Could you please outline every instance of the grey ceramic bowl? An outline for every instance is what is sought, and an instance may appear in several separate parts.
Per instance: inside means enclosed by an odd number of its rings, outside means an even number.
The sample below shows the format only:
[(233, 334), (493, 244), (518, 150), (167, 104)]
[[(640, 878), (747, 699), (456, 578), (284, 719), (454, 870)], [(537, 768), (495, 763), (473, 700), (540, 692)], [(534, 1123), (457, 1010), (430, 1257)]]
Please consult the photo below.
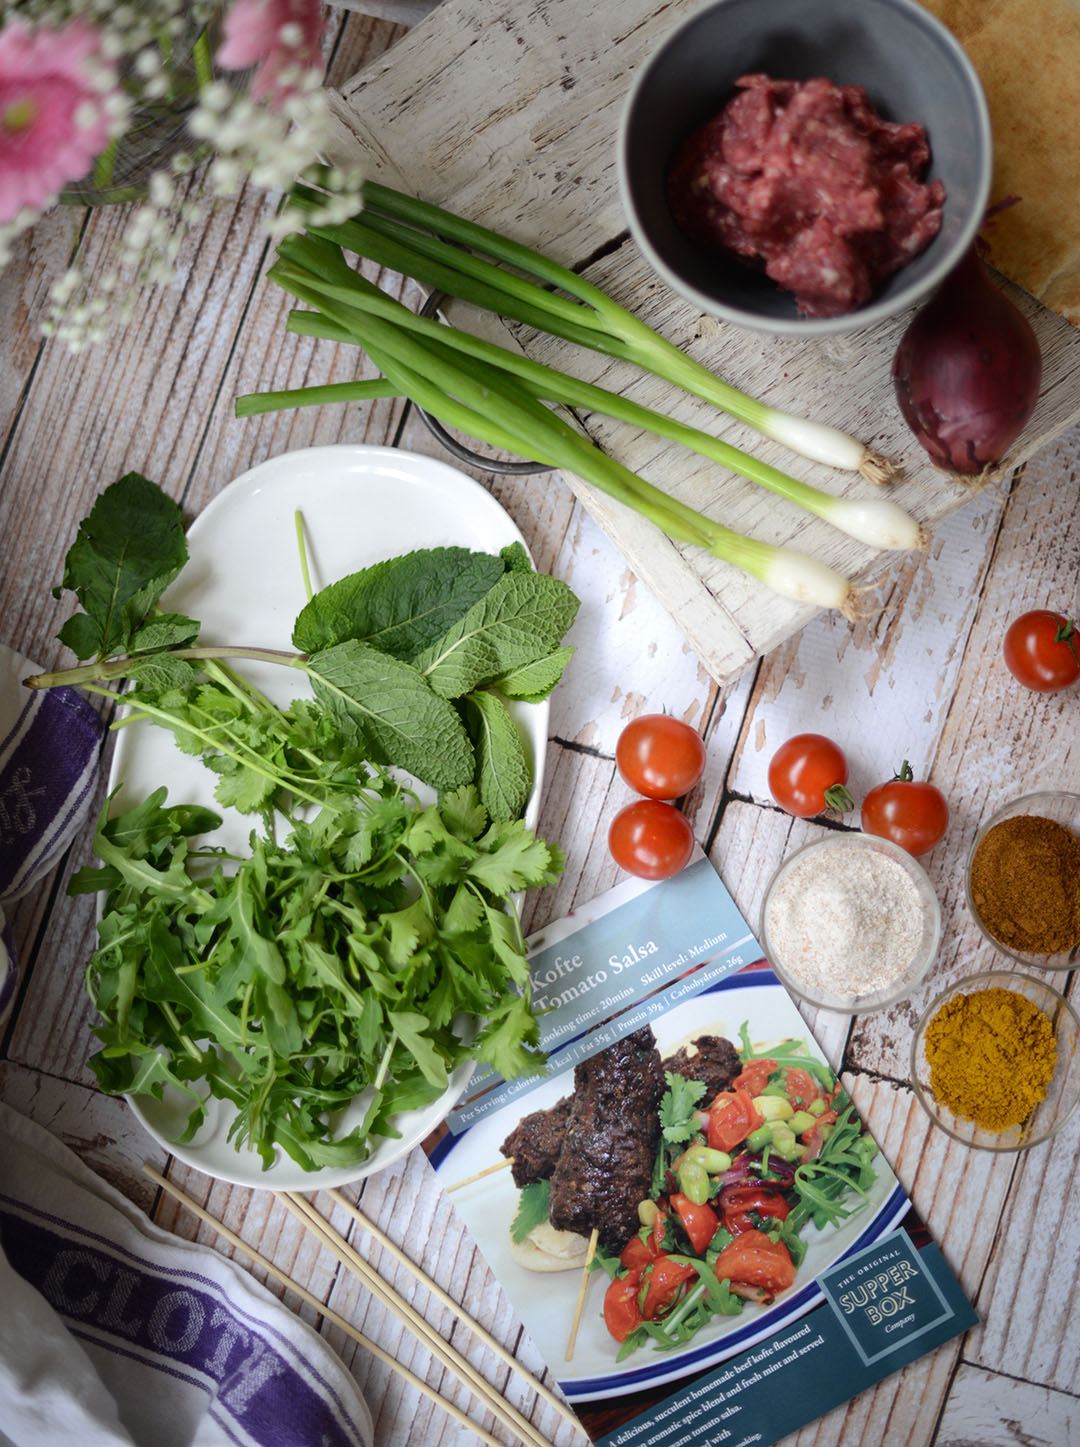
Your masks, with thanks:
[[(669, 285), (706, 314), (762, 331), (811, 337), (857, 330), (898, 312), (932, 291), (972, 244), (986, 206), (991, 178), (992, 146), (988, 113), (978, 77), (961, 47), (935, 18), (911, 0), (720, 0), (696, 14), (674, 31), (642, 68), (628, 98), (621, 127), (618, 158), (621, 193), (632, 234), (654, 269)], [(691, 132), (722, 109), (735, 93), (736, 78), (757, 70), (778, 78), (802, 80), (820, 76), (865, 87), (871, 102), (886, 120), (921, 123), (927, 131), (932, 157), (927, 179), (942, 178), (947, 192), (942, 227), (934, 241), (864, 306), (839, 318), (800, 318), (793, 298), (752, 267), (690, 240), (676, 225), (665, 200), (665, 176), (675, 148)]]

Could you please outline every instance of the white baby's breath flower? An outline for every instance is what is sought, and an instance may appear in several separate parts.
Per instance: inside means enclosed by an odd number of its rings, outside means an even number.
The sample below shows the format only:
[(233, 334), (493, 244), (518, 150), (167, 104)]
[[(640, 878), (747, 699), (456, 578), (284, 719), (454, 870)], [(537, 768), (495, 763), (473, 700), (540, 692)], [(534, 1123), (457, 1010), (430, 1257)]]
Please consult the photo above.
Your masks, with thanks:
[(140, 77), (147, 80), (158, 75), (163, 68), (160, 52), (155, 47), (147, 47), (138, 53), (134, 61), (134, 71)]
[(164, 209), (171, 206), (175, 196), (175, 185), (171, 178), (164, 172), (158, 171), (151, 176), (149, 184), (149, 194), (152, 204), (159, 209)]

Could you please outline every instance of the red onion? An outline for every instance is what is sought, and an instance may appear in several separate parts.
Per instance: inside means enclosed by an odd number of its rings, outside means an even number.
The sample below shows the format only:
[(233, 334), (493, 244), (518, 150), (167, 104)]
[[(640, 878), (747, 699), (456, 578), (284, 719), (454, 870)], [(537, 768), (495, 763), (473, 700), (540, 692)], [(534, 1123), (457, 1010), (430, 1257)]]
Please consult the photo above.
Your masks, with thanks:
[(920, 444), (938, 465), (963, 473), (977, 473), (1001, 460), (1032, 415), (1038, 397), (1042, 369), (1039, 345), (1032, 328), (1015, 306), (990, 282), (974, 248), (947, 278), (931, 301), (918, 312), (903, 335), (893, 361), (892, 376), (901, 411)]

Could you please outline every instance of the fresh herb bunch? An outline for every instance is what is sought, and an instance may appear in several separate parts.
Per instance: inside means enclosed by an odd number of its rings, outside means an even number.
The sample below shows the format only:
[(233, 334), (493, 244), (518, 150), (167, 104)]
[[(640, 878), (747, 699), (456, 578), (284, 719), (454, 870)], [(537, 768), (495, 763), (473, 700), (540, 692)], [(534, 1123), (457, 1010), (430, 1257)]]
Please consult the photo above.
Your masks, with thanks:
[[(309, 599), (293, 630), (302, 653), (196, 644), (199, 622), (161, 609), (158, 600), (188, 558), (179, 510), (153, 483), (131, 473), (100, 496), (68, 554), (63, 581), (83, 605), (59, 635), (88, 665), (27, 681), (36, 687), (76, 682), (114, 699), (108, 680), (127, 678), (132, 715), (160, 723), (216, 773), (217, 802), (263, 818), (245, 859), (194, 841), (221, 823), (213, 810), (167, 805), (165, 789), (99, 826), (94, 844), (103, 867), (82, 870), (71, 883), (73, 893), (107, 890), (98, 949), (86, 969), (104, 1048), (90, 1061), (105, 1091), (159, 1096), (168, 1083), (192, 1095), (186, 1139), (201, 1125), (206, 1091), (237, 1106), (232, 1138), (255, 1146), (267, 1166), (280, 1146), (307, 1169), (361, 1162), (377, 1137), (395, 1135), (391, 1116), (434, 1100), (463, 1061), (481, 1057), (509, 1078), (540, 1064), (523, 941), (511, 896), (558, 877), (562, 855), (529, 832), (519, 818), (529, 792), (529, 768), (503, 697), (540, 698), (554, 686), (571, 651), (559, 643), (578, 606), (566, 585), (534, 574), (519, 546), (497, 557), (450, 548), (410, 554), (345, 578)], [(306, 674), (315, 694), (279, 709), (235, 670), (232, 659), (274, 660)], [(441, 791), (437, 803), (425, 806), (386, 766), (405, 768)], [(341, 1138), (327, 1119), (361, 1096), (365, 1117)], [(463, 1014), (473, 1019), (473, 1040), (455, 1028)]]

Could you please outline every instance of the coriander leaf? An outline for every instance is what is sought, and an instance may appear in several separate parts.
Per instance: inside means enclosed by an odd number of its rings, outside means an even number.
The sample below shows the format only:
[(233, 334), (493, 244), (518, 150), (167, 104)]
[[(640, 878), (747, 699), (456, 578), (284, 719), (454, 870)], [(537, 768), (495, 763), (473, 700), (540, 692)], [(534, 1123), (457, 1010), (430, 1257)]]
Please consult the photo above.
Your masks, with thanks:
[(417, 1012), (401, 1011), (389, 1011), (386, 1016), (393, 1030), (409, 1052), (425, 1079), (440, 1089), (447, 1089), (448, 1078), (445, 1064), (434, 1048), (430, 1040), (424, 1033), (429, 1024), (428, 1017)]
[(503, 560), (507, 572), (527, 573), (534, 571), (533, 566), (527, 551), (521, 542), (515, 541), (500, 550), (499, 557)]
[(293, 644), (311, 654), (354, 638), (406, 662), (443, 634), (504, 575), (503, 559), (455, 546), (417, 551), (376, 564), (333, 583), (316, 594), (299, 613), (293, 632)]
[(550, 1207), (550, 1179), (543, 1179), (526, 1185), (521, 1189), (518, 1208), (510, 1228), (511, 1239), (517, 1244), (521, 1244), (531, 1231), (548, 1220)]
[(464, 700), (467, 721), (476, 756), (478, 788), (481, 800), (492, 820), (508, 821), (517, 819), (523, 814), (532, 785), (532, 775), (519, 732), (504, 702), (495, 695), (483, 689), (467, 695)]
[(560, 641), (572, 623), (580, 603), (566, 584), (544, 574), (509, 572), (442, 637), (412, 660), (438, 694), (449, 699), (459, 697), (481, 684), (549, 652)]
[(555, 881), (562, 867), (561, 851), (532, 835), (521, 821), (494, 824), (477, 844), (482, 851), (466, 872), (497, 895), (509, 895), (523, 889)]
[(414, 668), (355, 640), (315, 653), (306, 666), (317, 695), (342, 727), (353, 729), (358, 743), (366, 742), (378, 761), (397, 764), (433, 787), (453, 789), (468, 782), (474, 774), (474, 754), (464, 728), (453, 706), (433, 692)]
[[(482, 922), (485, 906), (472, 889), (463, 884), (457, 888), (442, 920), (442, 929), (444, 934), (469, 933), (477, 928)], [(106, 886), (102, 884), (94, 884), (91, 888), (98, 889)], [(99, 874), (104, 871), (82, 871), (86, 873)]]
[(162, 592), (180, 571), (188, 557), (179, 507), (154, 484), (133, 471), (106, 489), (96, 501), (67, 554), (62, 583), (56, 597), (64, 588), (75, 592), (86, 614), (69, 619), (57, 636), (82, 659), (96, 655), (101, 658), (132, 650), (133, 639)]
[(524, 996), (509, 993), (490, 1011), (471, 1053), (480, 1061), (488, 1064), (505, 1079), (540, 1073), (545, 1057), (536, 1050), (540, 1038), (537, 1023)]
[(520, 930), (515, 919), (504, 911), (485, 903), (484, 908), (490, 933), (492, 946), (499, 960), (504, 966), (509, 977), (517, 984), (524, 985), (529, 979), (529, 966), (525, 955)]
[(694, 1118), (694, 1113), (707, 1088), (705, 1082), (690, 1080), (675, 1073), (664, 1071), (667, 1087), (660, 1104), (659, 1114), (664, 1142), (671, 1144), (680, 1144), (690, 1139), (699, 1130)]
[(527, 702), (540, 702), (551, 693), (560, 680), (567, 664), (576, 650), (570, 645), (562, 645), (548, 654), (520, 666), (492, 679), (490, 685), (507, 697)]
[(433, 933), (433, 923), (428, 905), (423, 898), (419, 898), (409, 906), (401, 910), (386, 913), (381, 917), (388, 934), (388, 955), (392, 964), (400, 966), (405, 964), (421, 945), (429, 941)]
[(487, 810), (480, 804), (475, 786), (470, 784), (464, 787), (443, 795), (440, 799), (439, 809), (446, 826), (454, 836), (463, 841), (471, 843), (481, 834), (488, 822)]

